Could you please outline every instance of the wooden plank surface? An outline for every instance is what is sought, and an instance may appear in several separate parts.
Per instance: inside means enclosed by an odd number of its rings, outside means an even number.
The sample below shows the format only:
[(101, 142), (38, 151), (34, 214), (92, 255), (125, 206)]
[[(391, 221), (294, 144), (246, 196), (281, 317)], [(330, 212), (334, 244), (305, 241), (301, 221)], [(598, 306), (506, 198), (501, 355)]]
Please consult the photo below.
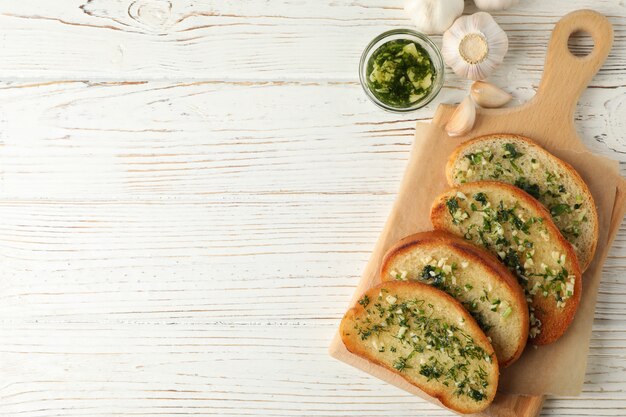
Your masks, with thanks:
[[(459, 101), (467, 84), (448, 73), (447, 87), (434, 105), (407, 116), (384, 114), (367, 101), (357, 82), (356, 66), (361, 49), (377, 32), (411, 24), (402, 14), (402, 1), (171, 1), (44, 1), (0, 2), (0, 239), (0, 416), (108, 416), (203, 415), (334, 416), (451, 415), (329, 358), (325, 352), (393, 201), (408, 155), (415, 121), (429, 119), (437, 103)], [(579, 132), (593, 151), (626, 163), (626, 6), (617, 0), (522, 0), (522, 6), (495, 15), (511, 38), (511, 51), (494, 80), (524, 101), (533, 95), (539, 81), (548, 34), (560, 16), (577, 8), (590, 7), (607, 14), (617, 30), (614, 51), (577, 106), (576, 121)], [(548, 399), (543, 414), (558, 416), (621, 416), (626, 414), (626, 324), (626, 225), (622, 227), (603, 274), (584, 391), (580, 398)]]

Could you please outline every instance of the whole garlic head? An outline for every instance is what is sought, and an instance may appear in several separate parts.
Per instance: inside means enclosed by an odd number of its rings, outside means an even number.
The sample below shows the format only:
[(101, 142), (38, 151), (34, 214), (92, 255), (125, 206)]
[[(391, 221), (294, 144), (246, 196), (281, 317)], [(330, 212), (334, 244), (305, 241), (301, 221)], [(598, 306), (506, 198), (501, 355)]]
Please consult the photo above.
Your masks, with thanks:
[(519, 0), (474, 0), (477, 7), (482, 10), (489, 11), (503, 10), (515, 5), (519, 3)]
[(452, 26), (444, 33), (443, 38), (442, 54), (447, 65), (449, 65), (457, 75), (476, 81), (485, 79), (501, 64), (508, 49), (508, 38), (506, 34), (489, 14), (484, 12), (479, 12), (469, 16), (463, 16), (456, 20)]
[(404, 9), (413, 21), (418, 31), (428, 34), (441, 34), (452, 25), (455, 19), (462, 14), (464, 7), (464, 0), (409, 0), (406, 4)]

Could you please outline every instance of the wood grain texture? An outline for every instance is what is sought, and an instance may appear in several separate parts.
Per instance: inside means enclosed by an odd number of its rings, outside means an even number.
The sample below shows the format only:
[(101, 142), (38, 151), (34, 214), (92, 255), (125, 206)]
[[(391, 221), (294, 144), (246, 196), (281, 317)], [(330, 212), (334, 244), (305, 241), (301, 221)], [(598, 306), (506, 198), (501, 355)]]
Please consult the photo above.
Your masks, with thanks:
[[(0, 165), (2, 169), (0, 189), (4, 198), (150, 198), (168, 196), (197, 198), (207, 194), (252, 192), (319, 193), (395, 193), (412, 142), (415, 120), (425, 120), (433, 114), (436, 104), (411, 115), (401, 116), (381, 112), (369, 103), (357, 84), (324, 82), (259, 82), (243, 83), (221, 82), (184, 83), (151, 82), (131, 83), (95, 83), (74, 81), (49, 83), (0, 82)], [(607, 147), (608, 140), (593, 140), (607, 134), (607, 123), (626, 117), (626, 107), (613, 109), (598, 105), (607, 98), (624, 100), (626, 93), (624, 88), (594, 91), (584, 95), (576, 115), (578, 130), (595, 153), (626, 161), (626, 155)], [(453, 103), (458, 95), (456, 90), (444, 89), (440, 100)], [(610, 138), (616, 143), (626, 143), (626, 132)]]
[[(408, 156), (416, 120), (429, 120), (439, 102), (458, 103), (468, 85), (448, 72), (447, 86), (434, 104), (404, 117), (383, 113), (366, 100), (358, 84), (356, 67), (362, 47), (375, 35), (387, 29), (411, 25), (401, 12), (403, 1), (260, 1), (65, 0), (54, 2), (25, 0), (0, 3), (0, 265), (0, 416), (343, 416), (452, 415), (329, 358), (325, 352), (395, 197)], [(616, 42), (606, 64), (584, 92), (576, 111), (576, 128), (592, 151), (626, 163), (626, 6), (618, 0), (522, 0), (521, 6), (495, 14), (512, 41), (509, 55), (492, 80), (515, 94), (517, 104), (532, 97), (539, 82), (548, 37), (554, 23), (567, 11), (588, 7), (608, 15), (615, 28)], [(626, 225), (622, 228), (604, 269), (583, 396), (546, 400), (545, 416), (623, 416), (626, 412), (624, 370), (626, 366)], [(576, 48), (588, 52), (590, 44), (581, 42)], [(467, 13), (477, 10), (468, 0)]]
[[(459, 144), (476, 136), (505, 132), (535, 138), (541, 146), (572, 164), (586, 181), (595, 198), (601, 223), (599, 237), (600, 247), (595, 257), (595, 262), (584, 277), (584, 296), (578, 306), (576, 317), (565, 336), (558, 342), (536, 350), (530, 349), (511, 367), (502, 371), (499, 386), (503, 391), (537, 395), (516, 400), (500, 397), (480, 416), (499, 417), (537, 417), (544, 399), (538, 396), (546, 392), (563, 395), (578, 395), (583, 384), (597, 291), (609, 243), (617, 231), (626, 210), (622, 196), (626, 183), (615, 171), (615, 166), (590, 154), (576, 155), (570, 152), (585, 152), (585, 146), (577, 136), (573, 116), (576, 101), (588, 83), (604, 62), (611, 48), (613, 37), (612, 27), (604, 16), (596, 12), (585, 10), (567, 14), (556, 24), (548, 47), (545, 68), (537, 95), (523, 106), (503, 109), (479, 109), (474, 128), (470, 134), (456, 138), (449, 138), (444, 129), (455, 109), (451, 106), (438, 106), (432, 124), (418, 123), (415, 142), (398, 196), (353, 297), (352, 303), (365, 291), (378, 283), (383, 254), (402, 237), (412, 233), (428, 230), (432, 227), (446, 229), (430, 219), (438, 217), (431, 209), (431, 203), (446, 185), (442, 172), (433, 171), (431, 166), (443, 166)], [(418, 396), (424, 393), (383, 367), (374, 367), (348, 351), (336, 336), (329, 350), (333, 357)], [(568, 38), (577, 31), (585, 31), (591, 35), (595, 43), (593, 51), (584, 58), (574, 57), (568, 49)], [(577, 285), (576, 293), (580, 295), (581, 287)]]

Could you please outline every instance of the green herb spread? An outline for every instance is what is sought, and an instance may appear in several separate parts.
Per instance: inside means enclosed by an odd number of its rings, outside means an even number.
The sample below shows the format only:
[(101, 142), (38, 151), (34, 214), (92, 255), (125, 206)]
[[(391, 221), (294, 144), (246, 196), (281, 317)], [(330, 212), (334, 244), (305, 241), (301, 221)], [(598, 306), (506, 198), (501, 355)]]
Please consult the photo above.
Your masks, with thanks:
[[(560, 174), (546, 169), (541, 162), (522, 153), (511, 143), (504, 143), (501, 149), (491, 149), (487, 148), (465, 155), (459, 169), (455, 174), (455, 179), (461, 183), (483, 180), (496, 180), (512, 184), (523, 190), (541, 202), (550, 212), (553, 219), (565, 237), (576, 246), (579, 237), (584, 223), (588, 222), (587, 210), (583, 203), (583, 196), (574, 194), (564, 185), (564, 180)], [(525, 173), (530, 173), (535, 180), (530, 179)], [(540, 178), (543, 185), (536, 183)]]
[(431, 90), (436, 71), (434, 66), (426, 50), (418, 44), (409, 40), (400, 39), (390, 41), (380, 46), (372, 55), (367, 64), (367, 83), (370, 90), (380, 101), (390, 106), (398, 108), (407, 108), (418, 102), (428, 95)]
[[(461, 283), (458, 278), (460, 271), (468, 266), (468, 262), (462, 262), (460, 267), (457, 262), (448, 263), (448, 258), (435, 259), (429, 256), (422, 259), (424, 265), (421, 270), (413, 271), (391, 271), (390, 274), (393, 279), (400, 281), (411, 279), (433, 286), (449, 294), (461, 302), (466, 309), (474, 318), (483, 331), (489, 332), (493, 326), (489, 323), (499, 314), (505, 319), (512, 313), (512, 307), (491, 294), (491, 288), (475, 288), (469, 283)], [(487, 318), (485, 309), (492, 312), (491, 317)]]
[[(567, 300), (573, 296), (575, 276), (570, 274), (565, 267), (566, 255), (555, 251), (548, 255), (542, 254), (540, 260), (535, 252), (536, 239), (549, 241), (549, 236), (542, 217), (531, 217), (520, 205), (510, 205), (502, 201), (490, 201), (484, 193), (477, 193), (470, 197), (458, 192), (457, 195), (448, 199), (446, 205), (454, 223), (459, 227), (465, 238), (483, 246), (496, 254), (509, 269), (516, 274), (520, 283), (525, 290), (527, 299), (530, 303), (536, 294), (554, 298), (558, 307), (564, 307)], [(540, 333), (541, 323), (533, 314), (534, 308), (530, 305), (531, 339)]]
[[(365, 308), (367, 315), (364, 319), (359, 319), (354, 328), (362, 340), (371, 340), (373, 350), (394, 353), (388, 364), (401, 373), (409, 369), (414, 369), (429, 381), (435, 380), (446, 386), (455, 387), (455, 395), (468, 397), (477, 402), (485, 399), (487, 395), (486, 390), (489, 384), (486, 368), (494, 360), (471, 336), (461, 329), (463, 323), (457, 326), (437, 317), (435, 306), (420, 299), (403, 299), (398, 295), (391, 294), (383, 288), (375, 301), (365, 296), (358, 303)], [(384, 345), (379, 337), (385, 333), (390, 334), (393, 340), (392, 344)]]

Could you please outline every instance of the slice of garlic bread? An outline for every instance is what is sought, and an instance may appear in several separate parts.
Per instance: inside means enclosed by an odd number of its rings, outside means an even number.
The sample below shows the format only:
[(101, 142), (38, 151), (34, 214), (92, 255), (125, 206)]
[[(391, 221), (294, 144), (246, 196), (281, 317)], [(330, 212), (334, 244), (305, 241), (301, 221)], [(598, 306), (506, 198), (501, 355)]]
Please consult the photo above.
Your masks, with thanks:
[(341, 323), (340, 334), (343, 342), (349, 351), (397, 373), (409, 382), (440, 401), (447, 407), (461, 413), (475, 413), (485, 409), (492, 401), (496, 392), (499, 375), (498, 363), (489, 340), (462, 305), (445, 293), (431, 286), (416, 282), (385, 282), (365, 292), (355, 306), (346, 313)]
[(593, 258), (597, 244), (599, 229), (596, 207), (592, 196), (587, 186), (578, 173), (568, 164), (549, 153), (530, 139), (516, 135), (502, 134), (495, 134), (477, 138), (460, 145), (450, 157), (447, 163), (446, 172), (448, 183), (452, 186), (467, 182), (484, 181), (499, 181), (515, 185), (535, 197), (547, 208), (560, 231), (573, 246), (583, 271), (588, 267)]
[(580, 268), (573, 248), (561, 234), (550, 218), (550, 213), (535, 199), (515, 186), (498, 182), (476, 182), (463, 184), (445, 192), (436, 199), (431, 210), (431, 220), (435, 229), (448, 231), (486, 248), (494, 254), (515, 274), (525, 291), (530, 311), (530, 342), (541, 345), (556, 341), (567, 329), (574, 317), (582, 292)]
[(386, 281), (418, 281), (430, 285), (444, 291), (459, 301), (469, 311), (481, 328), (491, 339), (500, 367), (505, 367), (519, 358), (526, 344), (528, 338), (529, 320), (528, 307), (524, 293), (513, 274), (490, 253), (463, 239), (442, 231), (432, 231), (411, 235), (399, 242), (386, 253), (381, 268), (381, 280)]

